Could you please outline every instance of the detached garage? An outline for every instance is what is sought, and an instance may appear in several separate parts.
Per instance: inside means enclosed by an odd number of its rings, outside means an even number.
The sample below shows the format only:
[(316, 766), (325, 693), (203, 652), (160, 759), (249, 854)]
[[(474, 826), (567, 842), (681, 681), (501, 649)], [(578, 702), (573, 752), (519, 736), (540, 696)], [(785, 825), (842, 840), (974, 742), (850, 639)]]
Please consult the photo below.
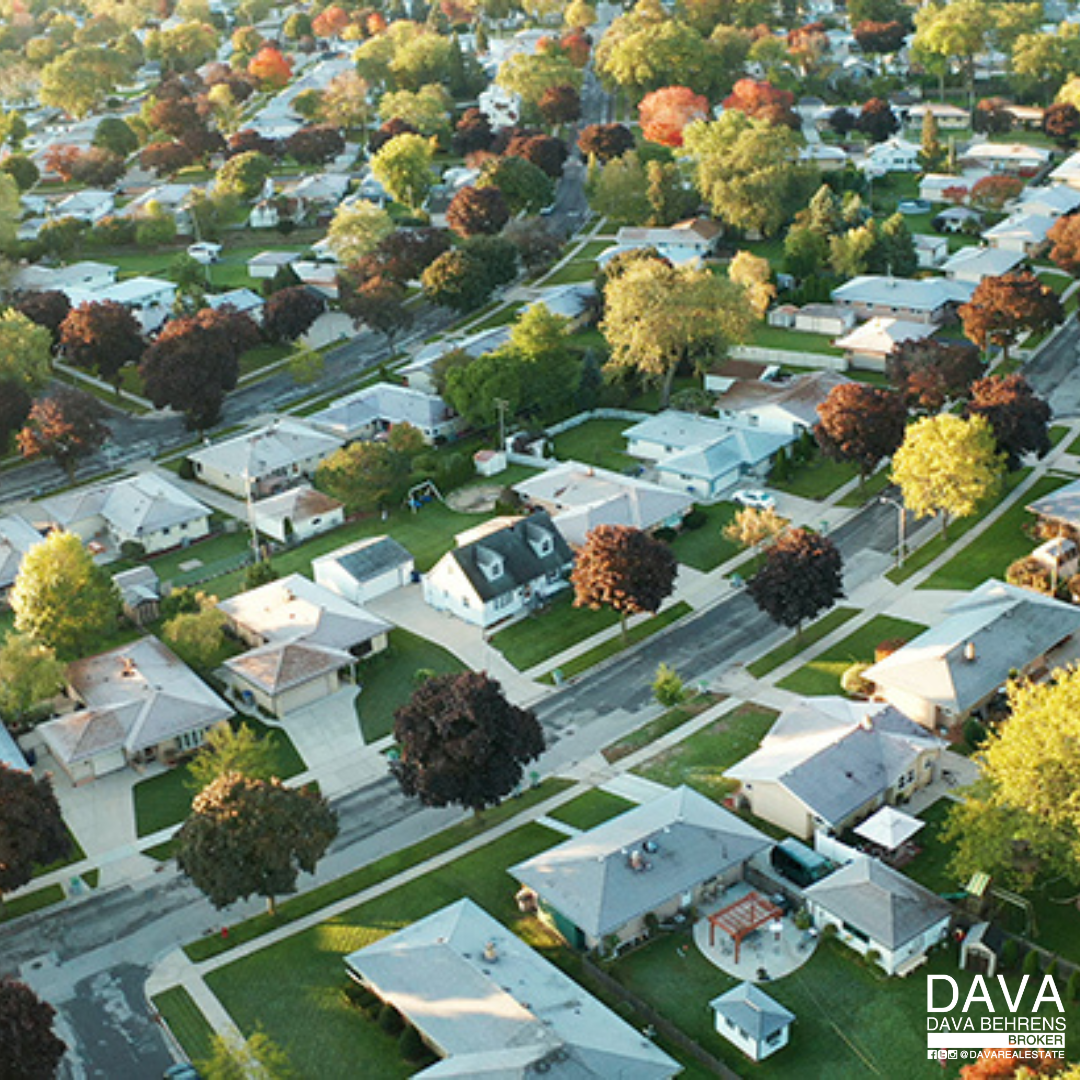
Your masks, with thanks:
[(410, 583), (414, 572), (414, 558), (400, 543), (388, 536), (367, 538), (314, 559), (311, 565), (316, 583), (355, 604), (360, 605)]

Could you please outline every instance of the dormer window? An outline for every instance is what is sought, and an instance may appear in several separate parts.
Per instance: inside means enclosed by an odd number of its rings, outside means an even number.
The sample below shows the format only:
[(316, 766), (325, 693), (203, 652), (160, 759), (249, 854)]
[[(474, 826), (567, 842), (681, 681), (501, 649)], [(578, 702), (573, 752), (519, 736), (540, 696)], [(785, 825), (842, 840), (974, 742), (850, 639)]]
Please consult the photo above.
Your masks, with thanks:
[(489, 582), (494, 582), (504, 574), (504, 563), (502, 557), (492, 549), (478, 545), (476, 549), (476, 560), (477, 564)]
[(526, 538), (530, 546), (536, 555), (541, 558), (551, 555), (554, 549), (553, 536), (546, 530), (533, 525), (527, 525), (525, 531)]

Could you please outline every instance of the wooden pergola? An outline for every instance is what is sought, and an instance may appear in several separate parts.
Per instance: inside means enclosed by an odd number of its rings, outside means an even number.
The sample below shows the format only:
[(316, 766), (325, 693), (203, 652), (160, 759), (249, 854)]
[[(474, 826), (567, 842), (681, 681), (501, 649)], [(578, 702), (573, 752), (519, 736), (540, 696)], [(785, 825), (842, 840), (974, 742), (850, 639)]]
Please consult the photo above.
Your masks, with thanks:
[(781, 909), (755, 891), (751, 891), (735, 902), (708, 916), (710, 948), (714, 945), (716, 927), (718, 927), (734, 941), (734, 959), (738, 963), (741, 941), (751, 933), (766, 923), (782, 917)]

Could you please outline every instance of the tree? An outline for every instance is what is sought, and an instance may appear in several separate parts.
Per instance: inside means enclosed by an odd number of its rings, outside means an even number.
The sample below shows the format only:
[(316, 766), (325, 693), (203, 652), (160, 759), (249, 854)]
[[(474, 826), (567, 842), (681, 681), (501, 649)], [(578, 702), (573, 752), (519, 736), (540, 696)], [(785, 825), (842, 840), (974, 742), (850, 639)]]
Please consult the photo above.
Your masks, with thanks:
[(370, 122), (371, 108), (369, 101), (370, 86), (356, 72), (346, 71), (334, 77), (323, 92), (321, 114), (327, 122), (348, 132), (358, 129), (362, 136)]
[(843, 139), (856, 127), (858, 119), (852, 111), (842, 106), (833, 110), (826, 119), (830, 129)]
[(450, 115), (453, 103), (446, 89), (441, 85), (425, 85), (415, 92), (406, 90), (384, 94), (379, 103), (379, 117), (386, 122), (397, 121), (407, 123), (415, 132), (429, 137), (436, 136), (441, 143), (445, 143), (450, 133)]
[(192, 667), (207, 673), (218, 663), (223, 645), (226, 620), (224, 614), (216, 608), (214, 598), (204, 598), (197, 611), (182, 612), (165, 622), (162, 628), (162, 635), (182, 660)]
[(1051, 260), (1061, 269), (1074, 276), (1080, 276), (1080, 217), (1073, 215), (1058, 217), (1048, 232), (1047, 237), (1053, 244), (1050, 254)]
[(93, 395), (72, 387), (58, 386), (45, 397), (35, 400), (28, 415), (27, 424), (18, 435), (19, 448), (24, 457), (48, 456), (66, 472), (70, 483), (74, 481), (76, 468), (80, 459), (92, 455), (105, 443), (111, 433), (104, 421), (104, 409)]
[(969, 201), (973, 207), (995, 213), (1000, 212), (1008, 202), (1017, 197), (1023, 189), (1024, 183), (1018, 177), (1000, 176), (986, 176), (975, 182), (970, 191)]
[(298, 342), (294, 346), (288, 361), (288, 371), (294, 382), (300, 385), (310, 385), (320, 380), (325, 371), (325, 361), (322, 353), (318, 350)]
[(375, 251), (379, 244), (394, 232), (395, 226), (390, 216), (385, 210), (366, 200), (362, 200), (350, 205), (342, 204), (337, 208), (328, 228), (327, 235), (329, 246), (340, 263), (348, 265)]
[(572, 85), (563, 84), (548, 87), (539, 99), (537, 107), (544, 122), (554, 127), (576, 122), (581, 116), (581, 99), (578, 90)]
[(728, 268), (729, 279), (746, 289), (748, 303), (758, 318), (763, 318), (776, 295), (776, 287), (771, 282), (771, 267), (767, 259), (747, 251), (739, 251), (731, 261)]
[(910, 340), (899, 343), (886, 361), (886, 374), (889, 381), (903, 396), (908, 408), (917, 408), (929, 413), (937, 413), (950, 401), (968, 396), (971, 384), (983, 375), (983, 365), (977, 349), (968, 343), (940, 341), (928, 338), (920, 340)]
[(116, 86), (124, 81), (127, 73), (127, 63), (118, 52), (100, 48), (80, 47), (66, 50), (42, 69), (38, 97), (42, 104), (54, 106), (79, 119), (97, 109)]
[(824, 454), (836, 460), (853, 462), (858, 465), (861, 484), (883, 459), (891, 456), (903, 441), (906, 419), (906, 409), (902, 396), (893, 391), (858, 382), (835, 385), (818, 410), (819, 422), (814, 429), (816, 439)]
[(265, 89), (282, 89), (292, 79), (292, 66), (289, 60), (276, 48), (271, 45), (263, 45), (248, 64), (248, 73), (260, 82)]
[(579, 135), (577, 145), (582, 154), (589, 158), (594, 158), (602, 164), (622, 155), (634, 148), (635, 143), (633, 135), (629, 129), (622, 124), (611, 123), (609, 124), (593, 124), (585, 127)]
[(429, 227), (399, 229), (383, 239), (379, 244), (374, 254), (370, 276), (381, 276), (402, 284), (407, 284), (420, 278), (424, 270), (451, 248), (450, 235), (447, 230)]
[(40, 178), (40, 171), (32, 159), (23, 154), (13, 153), (6, 156), (0, 164), (0, 170), (10, 176), (15, 183), (20, 193), (27, 191), (35, 185)]
[(101, 119), (96, 127), (92, 141), (93, 145), (107, 150), (125, 159), (139, 148), (139, 138), (131, 127), (122, 117), (106, 116)]
[(612, 368), (630, 368), (660, 384), (662, 408), (668, 403), (674, 376), (680, 363), (708, 364), (724, 356), (729, 346), (745, 340), (755, 320), (744, 287), (704, 270), (676, 268), (654, 260), (643, 260), (629, 266), (619, 277), (609, 280), (605, 290), (605, 317), (600, 327), (612, 351), (609, 363)]
[(235, 729), (227, 723), (220, 723), (207, 734), (206, 740), (187, 766), (191, 787), (200, 792), (222, 777), (232, 773), (259, 780), (270, 780), (278, 769), (276, 748), (272, 738), (259, 738), (248, 724), (242, 723)]
[(9, 310), (0, 314), (0, 384), (10, 384), (18, 386), (28, 393), (32, 394), (44, 388), (49, 383), (51, 372), (51, 333), (46, 327), (38, 325), (19, 311)]
[(830, 258), (829, 237), (808, 227), (794, 227), (789, 230), (784, 242), (784, 269), (798, 280), (805, 280), (822, 272), (827, 265)]
[(552, 179), (539, 167), (522, 157), (508, 156), (490, 159), (482, 166), (481, 174), (476, 183), (477, 188), (495, 187), (500, 190), (512, 215), (524, 213), (536, 214), (554, 202), (555, 188)]
[(458, 122), (451, 142), (453, 152), (463, 157), (489, 150), (492, 144), (493, 132), (490, 123), (481, 111), (474, 107), (466, 110)]
[(672, 592), (677, 572), (677, 563), (669, 547), (642, 530), (622, 525), (600, 525), (589, 531), (584, 546), (579, 550), (571, 576), (575, 607), (588, 607), (596, 611), (607, 605), (619, 614), (624, 642), (627, 634), (627, 619), (630, 614), (645, 612), (655, 614), (662, 603)]
[(325, 300), (303, 285), (281, 289), (273, 293), (267, 300), (264, 308), (262, 324), (264, 334), (273, 342), (293, 342), (308, 331), (325, 308)]
[(971, 399), (966, 409), (966, 415), (983, 417), (990, 425), (999, 450), (1005, 453), (1007, 468), (1011, 471), (1017, 469), (1024, 454), (1033, 453), (1042, 458), (1051, 448), (1049, 429), (1051, 410), (1046, 401), (1036, 395), (1024, 376), (1018, 373), (1006, 375), (992, 375), (974, 382), (971, 388)]
[(667, 709), (672, 708), (682, 703), (688, 697), (683, 681), (674, 669), (661, 662), (657, 669), (656, 675), (652, 684), (653, 695), (658, 704)]
[(128, 308), (114, 301), (85, 302), (69, 312), (60, 328), (60, 341), (65, 355), (70, 363), (85, 370), (95, 371), (102, 379), (111, 382), (118, 390), (124, 367), (138, 363), (145, 348), (140, 324)]
[(488, 300), (495, 286), (488, 274), (487, 269), (476, 257), (461, 249), (456, 249), (444, 253), (424, 270), (421, 278), (425, 296), (431, 303), (461, 312), (476, 310)]
[(407, 490), (411, 466), (409, 456), (396, 453), (386, 442), (358, 441), (334, 452), (319, 465), (316, 475), (316, 484), (319, 489), (344, 503), (350, 513), (367, 513), (386, 508), (388, 504), (401, 498)]
[(19, 297), (13, 305), (15, 310), (37, 325), (46, 328), (50, 333), (54, 346), (59, 343), (61, 326), (71, 310), (71, 305), (65, 293), (58, 290), (47, 290), (27, 293)]
[(744, 507), (736, 512), (734, 519), (723, 529), (723, 534), (726, 539), (741, 546), (755, 550), (772, 541), (791, 525), (789, 520), (781, 516), (773, 509), (759, 509), (752, 507)]
[(157, 408), (172, 407), (183, 413), (190, 427), (202, 431), (217, 421), (225, 394), (235, 387), (239, 374), (239, 356), (260, 342), (262, 335), (249, 317), (226, 309), (215, 311), (205, 309), (194, 316), (170, 320), (144, 355), (140, 368), (146, 394)]
[(0, 717), (14, 723), (22, 722), (33, 708), (61, 691), (65, 682), (65, 667), (56, 657), (54, 650), (25, 635), (9, 632), (0, 648)]
[(499, 65), (496, 81), (498, 86), (511, 93), (518, 94), (527, 113), (537, 114), (538, 106), (546, 91), (555, 86), (570, 86), (580, 91), (583, 76), (568, 57), (551, 54), (537, 54), (517, 53), (511, 55)]
[(151, 171), (158, 177), (172, 176), (180, 170), (191, 166), (196, 158), (183, 143), (172, 141), (152, 143), (143, 148), (139, 155), (139, 163), (142, 168)]
[(1045, 111), (1043, 118), (1043, 130), (1049, 136), (1063, 149), (1070, 148), (1075, 145), (1077, 132), (1080, 131), (1080, 110), (1070, 103), (1060, 102), (1050, 105)]
[(216, 174), (214, 185), (215, 190), (225, 195), (234, 195), (243, 200), (250, 200), (256, 197), (262, 189), (265, 182), (272, 172), (273, 164), (269, 157), (257, 151), (250, 151), (230, 157)]
[(285, 140), (285, 152), (300, 164), (322, 165), (343, 153), (345, 149), (345, 140), (338, 129), (328, 124), (322, 124), (300, 128)]
[(690, 122), (706, 119), (710, 112), (708, 99), (683, 86), (669, 86), (646, 95), (638, 105), (642, 133), (647, 140), (669, 147), (681, 147), (683, 142), (683, 131)]
[(926, 172), (934, 172), (941, 168), (946, 158), (946, 151), (940, 140), (938, 121), (932, 109), (927, 109), (924, 115), (922, 123), (919, 157), (920, 164)]
[(405, 303), (408, 294), (405, 286), (389, 278), (377, 277), (365, 282), (353, 291), (341, 297), (341, 308), (355, 320), (365, 323), (373, 330), (384, 335), (388, 348), (392, 353), (397, 336), (410, 328), (414, 320), (413, 312)]
[(638, 225), (647, 220), (651, 210), (649, 198), (647, 173), (638, 153), (632, 151), (611, 160), (600, 169), (592, 168), (586, 184), (586, 190), (591, 208), (597, 215), (607, 218), (612, 225)]
[(503, 193), (496, 187), (481, 188), (465, 187), (459, 191), (450, 204), (446, 214), (447, 224), (457, 234), (465, 237), (480, 234), (498, 234), (509, 221), (510, 215)]
[(1002, 98), (981, 99), (977, 104), (972, 115), (972, 127), (975, 132), (988, 135), (1005, 134), (1012, 130), (1013, 122), (1013, 117), (1008, 107), (1008, 103)]
[(838, 550), (828, 538), (804, 528), (794, 528), (782, 532), (766, 551), (764, 565), (748, 582), (748, 591), (758, 607), (775, 621), (800, 633), (802, 623), (817, 616), (843, 597), (842, 559)]
[(964, 419), (948, 413), (922, 418), (908, 427), (902, 444), (893, 456), (892, 479), (900, 487), (905, 506), (918, 517), (941, 516), (943, 535), (947, 534), (948, 522), (952, 517), (969, 517), (1000, 492), (1005, 463), (1004, 455), (999, 453), (990, 424), (981, 415)]
[(562, 175), (568, 152), (566, 144), (560, 139), (546, 135), (519, 135), (512, 136), (507, 145), (505, 155), (509, 158), (520, 158), (534, 165), (553, 181), (557, 181)]
[(119, 593), (106, 569), (96, 566), (77, 535), (56, 529), (25, 554), (9, 599), (15, 615), (15, 629), (54, 649), (62, 658), (82, 656), (91, 647), (113, 631), (120, 611)]
[(402, 134), (393, 139), (375, 153), (370, 163), (373, 176), (383, 185), (393, 198), (415, 211), (421, 208), (434, 183), (431, 165), (435, 150), (433, 141), (418, 134)]
[(544, 733), (534, 713), (508, 702), (499, 683), (482, 672), (469, 671), (457, 674), (434, 675), (419, 685), (407, 703), (395, 710), (394, 737), (401, 755), (390, 763), (390, 770), (406, 795), (417, 797), (426, 806), (461, 805), (479, 815), (485, 807), (496, 805), (520, 784), (524, 765), (538, 758), (544, 748)]
[(982, 349), (988, 350), (992, 344), (1000, 347), (1006, 361), (1010, 346), (1024, 333), (1040, 334), (1061, 323), (1065, 317), (1064, 309), (1056, 293), (1031, 272), (1024, 272), (984, 278), (976, 288), (969, 302), (960, 306), (959, 311), (965, 335)]
[(198, 1061), (198, 1068), (201, 1076), (208, 1080), (242, 1080), (246, 1077), (256, 1076), (263, 1080), (295, 1080), (297, 1074), (291, 1067), (287, 1054), (261, 1030), (256, 1030), (249, 1038), (244, 1039), (236, 1035), (215, 1035), (211, 1043), (212, 1055), (209, 1059)]
[(879, 98), (871, 98), (863, 106), (860, 112), (857, 123), (857, 129), (875, 143), (885, 141), (899, 129), (899, 122), (889, 103)]
[(903, 46), (908, 30), (903, 24), (895, 20), (883, 23), (866, 20), (853, 26), (853, 34), (861, 52), (865, 54), (882, 56), (896, 53)]
[(988, 4), (981, 0), (953, 0), (947, 4), (927, 3), (914, 14), (916, 32), (912, 47), (915, 58), (936, 67), (940, 77), (941, 98), (944, 98), (944, 75), (947, 64), (957, 62), (964, 71), (970, 97), (974, 82), (974, 58), (985, 49), (989, 30), (993, 23)]
[(299, 871), (311, 874), (338, 832), (337, 816), (323, 797), (308, 789), (288, 789), (277, 779), (264, 780), (232, 772), (219, 777), (194, 798), (191, 814), (177, 833), (177, 865), (218, 909), (254, 895), (266, 897), (269, 915), (276, 914), (276, 897), (295, 892)]
[[(50, 1080), (57, 1075), (60, 1064), (67, 1048), (65, 1043), (54, 1034), (53, 1027), (55, 1008), (40, 999), (27, 985), (5, 975), (0, 980), (0, 1059), (13, 1066), (12, 1080)], [(7, 771), (0, 765), (0, 772)]]

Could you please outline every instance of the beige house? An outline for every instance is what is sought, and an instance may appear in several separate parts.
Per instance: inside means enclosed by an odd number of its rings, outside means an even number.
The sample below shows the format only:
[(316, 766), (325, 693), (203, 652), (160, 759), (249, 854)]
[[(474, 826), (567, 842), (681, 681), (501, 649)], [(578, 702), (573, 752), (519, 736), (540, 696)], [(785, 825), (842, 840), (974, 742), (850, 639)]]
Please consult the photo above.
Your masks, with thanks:
[(75, 710), (37, 727), (55, 761), (77, 785), (122, 769), (129, 764), (138, 766), (154, 761), (170, 762), (201, 747), (209, 731), (227, 720), (234, 713), (222, 699), (156, 638), (148, 637), (70, 666), (68, 670), (68, 693)]
[(219, 603), (218, 607), (227, 617), (229, 630), (252, 649), (226, 661), (224, 667), (229, 683), (243, 699), (278, 717), (324, 698), (355, 678), (357, 660), (386, 649), (390, 625), (297, 573)]
[(937, 738), (887, 704), (851, 702), (839, 697), (805, 699), (783, 711), (756, 751), (728, 770), (726, 776), (741, 783), (741, 794), (755, 815), (806, 840), (819, 831), (837, 834), (865, 818), (880, 806), (906, 800), (914, 792), (932, 782), (943, 745)]

